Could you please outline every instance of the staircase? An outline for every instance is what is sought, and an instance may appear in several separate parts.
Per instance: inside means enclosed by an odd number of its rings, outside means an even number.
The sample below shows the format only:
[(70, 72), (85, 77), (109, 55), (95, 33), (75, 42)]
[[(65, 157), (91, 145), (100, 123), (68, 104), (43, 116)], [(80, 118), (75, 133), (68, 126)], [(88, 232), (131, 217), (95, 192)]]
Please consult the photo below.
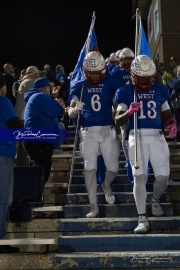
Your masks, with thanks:
[[(74, 132), (75, 128), (70, 127), (69, 137), (59, 150), (54, 151), (51, 177), (46, 185), (45, 194), (45, 206), (42, 208), (37, 208), (33, 209), (34, 212), (39, 211), (47, 214), (47, 218), (39, 219), (35, 219), (27, 223), (12, 223), (8, 222), (8, 240), (0, 240), (7, 244), (16, 245), (20, 247), (21, 251), (17, 254), (0, 254), (0, 269), (19, 269), (68, 269), (102, 269), (106, 270), (113, 269), (119, 270), (120, 269), (180, 269), (180, 237), (179, 233), (180, 221), (180, 143), (175, 143), (167, 139), (169, 144), (171, 155), (170, 159), (171, 167), (171, 174), (170, 178), (175, 180), (170, 182), (166, 192), (161, 199), (161, 204), (165, 214), (163, 217), (153, 217), (149, 211), (150, 232), (145, 235), (135, 235), (133, 231), (137, 225), (138, 219), (132, 191), (134, 186), (128, 182), (126, 173), (124, 156), (122, 150), (119, 162), (119, 173), (114, 182), (113, 189), (115, 195), (116, 201), (114, 205), (108, 205), (105, 201), (104, 193), (100, 184), (98, 187), (98, 201), (100, 213), (98, 218), (88, 219), (85, 217), (89, 210), (89, 205), (86, 187), (84, 183), (83, 166), (83, 161), (78, 150), (76, 152), (72, 182), (69, 193), (67, 193), (73, 146)], [(149, 180), (147, 184), (148, 199), (152, 193), (154, 177), (152, 171), (150, 171)]]

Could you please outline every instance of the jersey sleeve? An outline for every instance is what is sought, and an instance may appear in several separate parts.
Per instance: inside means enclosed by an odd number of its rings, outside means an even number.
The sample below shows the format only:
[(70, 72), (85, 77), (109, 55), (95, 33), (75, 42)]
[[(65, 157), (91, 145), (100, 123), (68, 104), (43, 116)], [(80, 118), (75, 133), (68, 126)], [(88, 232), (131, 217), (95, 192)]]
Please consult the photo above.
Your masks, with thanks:
[(128, 93), (129, 89), (130, 86), (128, 85), (124, 85), (124, 86), (120, 88), (116, 91), (115, 98), (115, 99), (118, 104), (123, 103), (127, 105), (128, 107), (129, 105), (129, 99), (130, 101), (129, 96), (129, 91)]
[[(119, 82), (116, 80), (112, 78), (112, 82), (114, 83), (111, 83), (112, 87), (112, 95), (114, 98), (117, 90), (118, 89), (120, 88)], [(115, 101), (115, 100), (114, 99), (114, 101)]]
[(81, 81), (76, 83), (72, 85), (71, 84), (69, 98), (68, 97), (68, 102), (70, 105), (73, 95), (74, 97), (74, 95), (78, 97), (79, 101), (80, 100), (81, 94), (83, 87), (83, 86), (85, 83), (85, 81)]
[(17, 117), (17, 115), (11, 102), (12, 101), (8, 101), (10, 100), (6, 98), (3, 98), (3, 102), (2, 100), (0, 107), (1, 105), (1, 112), (3, 117), (5, 121), (6, 122), (11, 119)]

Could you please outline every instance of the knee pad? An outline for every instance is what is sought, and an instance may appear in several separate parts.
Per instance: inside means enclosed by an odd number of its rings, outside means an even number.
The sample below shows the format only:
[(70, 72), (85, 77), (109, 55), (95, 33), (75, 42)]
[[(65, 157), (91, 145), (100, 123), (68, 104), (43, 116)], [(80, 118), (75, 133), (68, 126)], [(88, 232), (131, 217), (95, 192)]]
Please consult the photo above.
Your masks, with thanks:
[(134, 176), (134, 183), (137, 185), (146, 185), (146, 175), (137, 175), (139, 176)]
[(97, 166), (96, 162), (94, 162), (88, 161), (84, 159), (84, 170), (86, 171), (97, 170)]
[(156, 186), (158, 184), (163, 187), (167, 187), (169, 178), (169, 176), (158, 175), (160, 176), (156, 176), (155, 179), (154, 186)]

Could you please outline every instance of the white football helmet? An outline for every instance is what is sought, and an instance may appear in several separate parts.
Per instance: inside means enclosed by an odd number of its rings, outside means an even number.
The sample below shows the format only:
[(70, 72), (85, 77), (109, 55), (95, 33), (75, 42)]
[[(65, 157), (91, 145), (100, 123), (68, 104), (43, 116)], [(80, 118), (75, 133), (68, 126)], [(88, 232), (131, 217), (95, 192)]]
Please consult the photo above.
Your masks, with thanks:
[(111, 53), (109, 57), (109, 61), (112, 63), (117, 63), (118, 61), (117, 56), (116, 58), (116, 53), (114, 52), (112, 53)]
[(85, 57), (83, 63), (83, 69), (85, 77), (87, 80), (94, 84), (98, 84), (105, 76), (106, 70), (106, 65), (104, 57), (98, 52), (96, 51), (90, 51)]
[(123, 48), (120, 53), (119, 56), (120, 61), (120, 65), (123, 69), (128, 70), (130, 70), (132, 60), (134, 59), (134, 53), (131, 49), (126, 47), (127, 48)]
[(123, 48), (120, 53), (119, 57), (120, 59), (127, 58), (134, 58), (135, 54), (134, 56), (134, 53), (130, 48), (126, 47), (127, 48)]
[(105, 60), (106, 65), (110, 64), (109, 58), (108, 56)]
[(145, 55), (138, 55), (132, 62), (131, 66), (131, 70), (132, 82), (137, 88), (143, 91), (145, 91), (152, 87), (154, 83), (156, 74), (156, 66), (152, 59), (149, 57)]
[(120, 54), (122, 50), (118, 50), (117, 52), (116, 50), (116, 58), (120, 59), (119, 58)]

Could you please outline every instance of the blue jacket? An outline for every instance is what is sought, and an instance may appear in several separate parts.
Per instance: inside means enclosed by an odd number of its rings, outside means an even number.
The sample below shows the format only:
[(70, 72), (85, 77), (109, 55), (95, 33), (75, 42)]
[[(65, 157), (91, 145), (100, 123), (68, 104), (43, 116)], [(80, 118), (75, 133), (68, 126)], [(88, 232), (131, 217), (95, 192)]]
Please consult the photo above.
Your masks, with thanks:
[[(24, 99), (27, 104), (26, 104), (24, 116), (24, 127), (30, 129), (38, 129), (38, 128), (46, 130), (52, 130), (52, 134), (54, 134), (55, 130), (59, 130), (58, 125), (58, 120), (62, 115), (64, 111), (64, 109), (60, 106), (58, 102), (54, 100), (49, 96), (45, 94), (39, 90), (34, 88), (33, 88), (28, 91), (28, 92), (24, 94)], [(59, 140), (48, 139), (45, 141), (51, 144), (56, 148), (59, 147), (60, 143), (60, 137)]]
[[(4, 134), (7, 134), (8, 128), (7, 121), (13, 118), (17, 117), (17, 115), (15, 111), (11, 101), (7, 98), (3, 96), (0, 96), (0, 126), (1, 132), (4, 132)], [(8, 139), (5, 141), (0, 140), (0, 156), (7, 157), (13, 160), (15, 158), (16, 150), (16, 144), (15, 140), (13, 141), (9, 141)]]

